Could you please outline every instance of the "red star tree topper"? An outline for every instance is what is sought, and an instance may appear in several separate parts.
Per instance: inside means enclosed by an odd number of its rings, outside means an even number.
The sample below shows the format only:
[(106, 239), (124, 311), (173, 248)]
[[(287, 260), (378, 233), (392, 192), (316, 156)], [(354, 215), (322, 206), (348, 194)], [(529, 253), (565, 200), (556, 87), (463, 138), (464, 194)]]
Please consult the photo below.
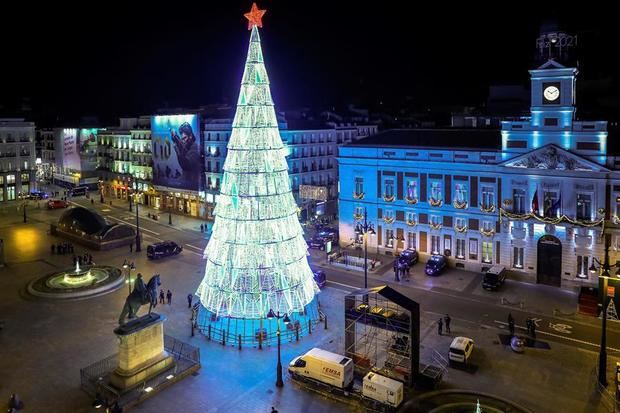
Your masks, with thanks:
[(253, 2), (250, 12), (244, 14), (244, 16), (248, 21), (248, 30), (252, 30), (253, 26), (257, 26), (258, 28), (262, 28), (262, 18), (266, 11), (266, 10), (259, 10), (255, 2), (254, 4)]

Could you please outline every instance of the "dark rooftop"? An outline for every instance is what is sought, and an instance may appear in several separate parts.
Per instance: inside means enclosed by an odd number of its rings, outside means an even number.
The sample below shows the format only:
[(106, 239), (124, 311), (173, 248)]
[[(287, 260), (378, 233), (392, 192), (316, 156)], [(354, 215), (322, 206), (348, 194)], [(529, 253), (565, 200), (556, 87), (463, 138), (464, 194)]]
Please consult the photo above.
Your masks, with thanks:
[(347, 145), (345, 146), (367, 146), (408, 147), (447, 148), (478, 149), (497, 151), (501, 149), (501, 134), (499, 130), (491, 129), (475, 129), (399, 129), (387, 130)]

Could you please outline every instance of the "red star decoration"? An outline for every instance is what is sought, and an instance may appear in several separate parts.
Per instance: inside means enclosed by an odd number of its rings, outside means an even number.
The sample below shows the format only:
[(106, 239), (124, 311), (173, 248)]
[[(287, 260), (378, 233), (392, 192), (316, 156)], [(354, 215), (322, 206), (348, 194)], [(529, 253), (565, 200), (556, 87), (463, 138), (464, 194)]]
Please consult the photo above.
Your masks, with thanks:
[(250, 12), (244, 14), (244, 17), (248, 19), (248, 30), (251, 30), (255, 26), (262, 28), (262, 18), (266, 11), (267, 10), (262, 10), (258, 9), (256, 3), (253, 3)]

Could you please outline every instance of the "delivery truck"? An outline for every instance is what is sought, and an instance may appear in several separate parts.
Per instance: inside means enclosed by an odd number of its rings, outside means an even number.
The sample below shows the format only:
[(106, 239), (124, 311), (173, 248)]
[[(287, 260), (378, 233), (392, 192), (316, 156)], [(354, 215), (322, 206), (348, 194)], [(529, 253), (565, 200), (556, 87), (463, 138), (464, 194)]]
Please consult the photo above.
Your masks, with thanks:
[(363, 397), (396, 408), (401, 404), (403, 400), (404, 388), (403, 383), (400, 382), (373, 372), (369, 372), (364, 378), (362, 392)]
[(350, 389), (353, 383), (354, 375), (354, 364), (351, 358), (337, 354), (318, 348), (314, 348), (306, 353), (293, 359), (289, 364), (288, 370), (293, 378), (304, 379), (309, 379), (341, 389)]

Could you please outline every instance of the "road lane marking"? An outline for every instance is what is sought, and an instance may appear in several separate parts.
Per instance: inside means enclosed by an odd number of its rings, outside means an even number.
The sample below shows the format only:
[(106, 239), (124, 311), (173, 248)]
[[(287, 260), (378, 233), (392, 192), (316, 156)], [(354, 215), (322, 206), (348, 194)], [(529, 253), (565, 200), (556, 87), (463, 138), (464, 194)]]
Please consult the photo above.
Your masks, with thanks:
[(184, 251), (198, 256), (202, 258), (203, 256), (203, 254), (202, 253), (198, 253), (194, 251), (190, 250), (185, 249), (187, 250)]
[(200, 251), (201, 254), (201, 256), (204, 250), (204, 248), (202, 248), (189, 244), (186, 243), (185, 245), (189, 247), (197, 250)]
[(328, 283), (330, 283), (338, 285), (349, 288), (356, 290), (361, 288), (359, 287), (353, 286), (337, 282), (331, 280), (327, 280)]
[[(554, 337), (563, 339), (565, 340), (574, 342), (599, 348), (600, 344), (593, 343), (586, 341), (574, 338), (548, 332), (540, 330), (537, 330), (537, 333), (543, 334)], [(502, 321), (494, 320), (494, 322), (505, 326), (509, 323), (507, 323)], [(607, 349), (616, 352), (620, 352), (620, 350), (612, 347), (607, 347)], [(514, 326), (523, 330), (527, 330), (527, 328), (519, 325)]]
[[(105, 217), (131, 226), (135, 228), (136, 228), (136, 225), (117, 218), (107, 215)], [(155, 235), (160, 235), (160, 233), (150, 230), (141, 227), (140, 230), (141, 231), (151, 233)]]

